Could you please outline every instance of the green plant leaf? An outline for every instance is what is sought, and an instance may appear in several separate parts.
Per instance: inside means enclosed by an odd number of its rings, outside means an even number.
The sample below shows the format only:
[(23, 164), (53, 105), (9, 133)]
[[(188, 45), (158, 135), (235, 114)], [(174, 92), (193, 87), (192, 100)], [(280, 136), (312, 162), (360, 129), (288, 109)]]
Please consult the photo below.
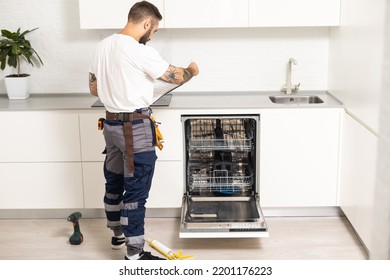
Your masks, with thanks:
[(16, 43), (14, 42), (10, 45), (12, 45), (12, 54), (15, 55), (21, 55), (21, 53), (20, 46)]
[(0, 56), (0, 69), (3, 70), (5, 69), (6, 63), (6, 56)]
[(21, 34), (19, 35), (22, 36), (23, 36), (37, 29), (39, 29), (37, 28), (39, 27), (35, 28), (31, 30), (27, 30), (25, 31)]
[(5, 37), (11, 39), (12, 35), (12, 32), (8, 31), (9, 30), (2, 29), (1, 32), (3, 37)]
[(31, 49), (35, 54), (39, 60), (39, 61), (43, 66), (44, 64), (42, 60), (36, 51), (32, 48)]
[(17, 67), (17, 56), (9, 56), (8, 61), (8, 65), (15, 68)]
[(7, 65), (18, 69), (18, 74), (19, 76), (20, 62), (20, 57), (23, 57), (30, 65), (34, 66), (34, 63), (32, 59), (36, 57), (39, 60), (35, 60), (35, 63), (39, 62), (43, 66), (43, 61), (36, 51), (32, 47), (30, 41), (25, 38), (24, 36), (39, 28), (36, 28), (20, 32), (21, 30), (19, 27), (16, 32), (12, 32), (8, 30), (4, 29), (1, 30), (1, 34), (5, 39), (0, 39), (0, 69), (4, 70)]

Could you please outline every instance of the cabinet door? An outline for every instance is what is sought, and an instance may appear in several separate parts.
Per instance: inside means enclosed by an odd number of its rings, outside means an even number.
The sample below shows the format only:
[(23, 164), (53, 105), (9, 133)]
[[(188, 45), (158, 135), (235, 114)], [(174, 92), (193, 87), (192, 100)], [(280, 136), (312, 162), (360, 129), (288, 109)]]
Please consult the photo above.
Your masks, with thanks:
[[(140, 0), (116, 0), (112, 1), (100, 0), (79, 0), (80, 20), (80, 25), (81, 29), (122, 29), (126, 25), (129, 11), (132, 6)], [(163, 12), (164, 0), (148, 0), (152, 3), (157, 6), (160, 12), (164, 17)], [(159, 24), (160, 29), (164, 27), (164, 18)]]
[(2, 137), (0, 137), (0, 146), (2, 150), (0, 154), (0, 162), (59, 162), (80, 161), (80, 142), (78, 116), (79, 115), (65, 112), (15, 112), (0, 112), (0, 119), (5, 120), (0, 123), (0, 129), (2, 132)]
[(218, 27), (248, 27), (248, 0), (169, 0), (165, 0), (165, 28), (195, 28)]
[(102, 130), (98, 130), (97, 122), (99, 118), (105, 117), (105, 111), (99, 112), (79, 113), (80, 128), (81, 150), (81, 156), (83, 162), (88, 161), (104, 161), (105, 157), (102, 153), (105, 148), (105, 142)]
[(183, 191), (184, 191), (183, 184), (183, 168), (182, 161), (157, 161), (151, 189), (147, 204), (147, 208), (177, 208), (181, 207)]
[(270, 1), (266, 0), (249, 0), (249, 27), (256, 27), (281, 26), (338, 26), (340, 19), (340, 0), (274, 0)]
[(342, 155), (341, 177), (340, 204), (341, 208), (369, 250), (372, 244), (371, 236), (373, 227), (372, 220), (376, 173), (377, 145), (378, 138), (364, 127), (356, 120), (349, 115), (345, 113), (344, 117)]
[(104, 208), (103, 200), (105, 192), (105, 181), (103, 169), (104, 162), (83, 162), (82, 165), (83, 175), (84, 197), (85, 208), (96, 208), (94, 209)]
[(159, 160), (176, 160), (183, 161), (183, 139), (182, 132), (181, 113), (175, 110), (153, 109), (153, 114), (155, 117), (157, 122), (160, 123), (159, 128), (163, 136), (164, 140), (164, 146), (161, 151), (156, 147), (156, 152)]
[(263, 207), (297, 207), (338, 206), (338, 173), (340, 114), (341, 109), (298, 109), (286, 109), (265, 111), (261, 114), (260, 153), (260, 199)]
[(58, 209), (81, 208), (85, 207), (83, 203), (84, 199), (82, 189), (81, 162), (76, 163), (0, 163), (0, 209)]

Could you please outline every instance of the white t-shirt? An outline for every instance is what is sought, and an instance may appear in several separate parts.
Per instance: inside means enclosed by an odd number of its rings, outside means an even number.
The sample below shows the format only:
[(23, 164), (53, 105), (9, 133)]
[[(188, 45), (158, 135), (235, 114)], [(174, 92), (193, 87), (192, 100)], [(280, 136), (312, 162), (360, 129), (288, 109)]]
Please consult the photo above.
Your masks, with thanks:
[(89, 72), (95, 74), (97, 81), (97, 89), (100, 100), (105, 106), (107, 111), (112, 112), (132, 112), (137, 109), (141, 108), (148, 107), (152, 104), (153, 100), (154, 80), (160, 77), (167, 71), (169, 64), (163, 60), (156, 50), (151, 47), (141, 44), (130, 36), (119, 34), (113, 34), (99, 43), (90, 63)]

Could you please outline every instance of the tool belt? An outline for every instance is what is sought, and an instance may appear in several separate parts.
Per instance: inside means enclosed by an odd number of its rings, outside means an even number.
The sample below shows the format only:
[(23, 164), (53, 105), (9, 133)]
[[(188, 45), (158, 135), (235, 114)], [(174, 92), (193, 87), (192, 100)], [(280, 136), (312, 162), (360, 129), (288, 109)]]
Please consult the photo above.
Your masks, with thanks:
[(112, 121), (121, 121), (125, 123), (123, 123), (124, 129), (125, 143), (125, 147), (128, 158), (128, 164), (129, 172), (134, 175), (134, 151), (133, 134), (132, 121), (135, 120), (145, 119), (149, 119), (151, 118), (147, 115), (143, 114), (134, 112), (132, 113), (113, 113), (106, 111), (106, 119)]
[(144, 119), (148, 119), (150, 118), (149, 115), (147, 115), (135, 112), (129, 113), (113, 113), (106, 111), (106, 119), (111, 121), (115, 121), (130, 122), (134, 120)]

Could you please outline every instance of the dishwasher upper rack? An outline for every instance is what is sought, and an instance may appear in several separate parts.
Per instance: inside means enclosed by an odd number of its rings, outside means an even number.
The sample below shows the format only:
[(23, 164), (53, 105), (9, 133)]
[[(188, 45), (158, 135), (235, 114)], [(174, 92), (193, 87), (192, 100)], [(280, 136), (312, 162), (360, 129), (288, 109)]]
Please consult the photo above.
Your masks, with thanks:
[(225, 169), (215, 170), (215, 164), (202, 162), (192, 161), (194, 162), (189, 162), (188, 167), (187, 180), (190, 191), (202, 192), (203, 193), (208, 192), (228, 194), (232, 194), (240, 192), (251, 191), (253, 184), (253, 172), (248, 163), (240, 162), (231, 163), (230, 166), (231, 170)]
[(241, 151), (249, 151), (253, 150), (253, 136), (250, 132), (251, 130), (247, 129), (248, 123), (243, 119), (191, 119), (189, 129), (187, 130), (188, 148), (191, 150), (207, 151), (216, 150)]

